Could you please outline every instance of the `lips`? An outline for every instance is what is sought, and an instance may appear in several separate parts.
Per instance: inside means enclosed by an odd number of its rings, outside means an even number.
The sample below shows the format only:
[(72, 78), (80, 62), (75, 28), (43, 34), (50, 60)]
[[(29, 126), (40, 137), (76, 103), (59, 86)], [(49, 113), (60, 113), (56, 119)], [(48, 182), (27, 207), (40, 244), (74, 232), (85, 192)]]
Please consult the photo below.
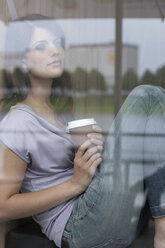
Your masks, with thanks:
[(47, 65), (57, 66), (60, 66), (61, 65), (61, 61), (60, 60), (56, 60), (52, 62)]

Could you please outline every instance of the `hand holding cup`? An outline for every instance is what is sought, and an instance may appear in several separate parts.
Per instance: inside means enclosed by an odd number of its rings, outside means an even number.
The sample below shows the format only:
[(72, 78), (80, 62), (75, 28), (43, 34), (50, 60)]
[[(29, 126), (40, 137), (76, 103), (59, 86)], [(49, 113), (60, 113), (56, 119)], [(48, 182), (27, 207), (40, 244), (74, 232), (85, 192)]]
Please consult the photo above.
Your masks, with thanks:
[(99, 164), (102, 162), (101, 153), (103, 149), (103, 144), (101, 132), (102, 132), (101, 128), (96, 125), (96, 121), (93, 119), (80, 119), (82, 120), (78, 120), (71, 122), (68, 123), (68, 129), (71, 135), (72, 141), (75, 147), (76, 151), (75, 157), (74, 160), (74, 172), (73, 176), (71, 180), (74, 185), (76, 185), (76, 188), (79, 188), (81, 193), (87, 188), (91, 181)]
[(93, 144), (96, 145), (101, 149), (102, 144), (103, 146), (101, 131), (103, 130), (97, 126), (96, 125), (96, 121), (92, 118), (88, 118), (90, 119), (83, 119), (72, 121), (68, 123), (68, 130), (71, 135), (71, 138), (76, 150), (88, 139), (90, 139)]

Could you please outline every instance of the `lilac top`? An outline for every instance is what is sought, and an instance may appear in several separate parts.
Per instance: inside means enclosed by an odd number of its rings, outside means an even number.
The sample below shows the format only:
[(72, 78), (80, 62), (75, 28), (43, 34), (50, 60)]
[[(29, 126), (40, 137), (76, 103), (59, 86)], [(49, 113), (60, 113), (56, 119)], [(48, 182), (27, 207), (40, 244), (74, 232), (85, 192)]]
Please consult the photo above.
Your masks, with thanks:
[[(21, 192), (29, 192), (41, 190), (61, 183), (71, 178), (73, 173), (73, 168), (74, 148), (69, 139), (69, 134), (65, 131), (57, 128), (42, 118), (30, 107), (22, 104), (11, 107), (10, 110), (0, 123), (0, 140), (10, 149), (20, 157), (28, 164), (24, 179), (21, 188)], [(74, 199), (72, 199), (49, 210), (33, 216), (34, 220), (40, 224), (42, 229), (42, 232), (46, 234), (50, 240), (53, 240), (58, 247), (61, 247), (61, 240), (64, 228), (72, 211)]]

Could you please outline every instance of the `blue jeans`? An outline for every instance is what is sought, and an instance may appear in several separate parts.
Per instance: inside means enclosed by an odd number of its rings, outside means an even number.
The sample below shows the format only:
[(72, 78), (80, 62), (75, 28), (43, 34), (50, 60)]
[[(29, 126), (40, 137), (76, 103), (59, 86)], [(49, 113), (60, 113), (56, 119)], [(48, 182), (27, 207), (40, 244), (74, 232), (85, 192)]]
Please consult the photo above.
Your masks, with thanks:
[(135, 237), (140, 213), (145, 204), (146, 197), (147, 197), (152, 215), (155, 218), (165, 215), (165, 142), (165, 91), (161, 88), (152, 86), (142, 85), (134, 89), (127, 98), (115, 119), (106, 138), (103, 155), (103, 161), (99, 166), (91, 183), (85, 192), (78, 197), (75, 202), (72, 213), (68, 221), (63, 234), (63, 239), (68, 241), (70, 248), (123, 248), (128, 246)]

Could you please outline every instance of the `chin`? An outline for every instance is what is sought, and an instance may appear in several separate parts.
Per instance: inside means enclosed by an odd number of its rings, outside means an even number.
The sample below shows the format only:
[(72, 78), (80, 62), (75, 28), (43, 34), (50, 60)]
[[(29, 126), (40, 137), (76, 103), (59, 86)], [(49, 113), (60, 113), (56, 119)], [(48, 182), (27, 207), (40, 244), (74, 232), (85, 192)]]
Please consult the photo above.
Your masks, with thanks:
[(32, 71), (31, 72), (32, 75), (37, 77), (40, 78), (46, 78), (44, 79), (49, 78), (51, 79), (60, 77), (63, 73), (65, 71), (63, 69), (59, 69), (57, 70), (55, 72), (55, 70), (47, 72), (43, 72), (39, 71), (41, 72), (34, 71), (36, 72)]
[(53, 74), (52, 73), (52, 78), (56, 78), (61, 76), (62, 75), (64, 71), (63, 70), (59, 70), (59, 72), (57, 72)]

